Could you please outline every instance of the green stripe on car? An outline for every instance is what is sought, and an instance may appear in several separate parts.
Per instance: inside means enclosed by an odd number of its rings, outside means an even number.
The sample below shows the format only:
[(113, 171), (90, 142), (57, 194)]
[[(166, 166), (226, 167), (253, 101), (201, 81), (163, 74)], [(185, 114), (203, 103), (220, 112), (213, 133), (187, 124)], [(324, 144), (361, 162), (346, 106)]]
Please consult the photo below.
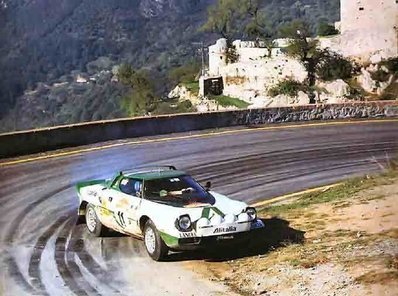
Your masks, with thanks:
[(225, 216), (225, 214), (220, 210), (216, 207), (207, 207), (202, 210), (201, 218), (205, 218), (210, 219), (210, 210), (211, 210), (220, 216), (224, 218)]
[(179, 245), (178, 244), (178, 238), (163, 232), (159, 231), (159, 233), (161, 237), (167, 246), (171, 247)]

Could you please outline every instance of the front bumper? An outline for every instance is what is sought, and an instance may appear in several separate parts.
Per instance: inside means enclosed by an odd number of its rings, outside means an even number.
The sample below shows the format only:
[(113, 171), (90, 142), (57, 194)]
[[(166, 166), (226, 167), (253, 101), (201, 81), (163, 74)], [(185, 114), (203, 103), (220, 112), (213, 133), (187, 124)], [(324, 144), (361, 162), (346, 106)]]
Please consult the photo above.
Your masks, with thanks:
[(178, 239), (178, 244), (172, 249), (179, 250), (198, 250), (208, 248), (227, 247), (231, 246), (242, 245), (246, 243), (258, 233), (264, 226), (263, 222), (260, 220), (256, 220), (258, 221), (252, 222), (250, 230), (248, 231), (231, 233), (219, 235), (197, 237), (181, 238)]

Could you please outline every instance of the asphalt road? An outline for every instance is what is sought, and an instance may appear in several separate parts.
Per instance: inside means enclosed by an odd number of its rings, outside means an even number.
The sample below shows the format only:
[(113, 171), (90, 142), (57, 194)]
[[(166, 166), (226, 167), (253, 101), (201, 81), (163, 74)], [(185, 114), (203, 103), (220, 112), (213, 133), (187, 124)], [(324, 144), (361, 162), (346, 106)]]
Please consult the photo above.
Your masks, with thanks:
[(240, 200), (251, 202), (334, 182), (353, 176), (377, 172), (386, 167), (390, 159), (398, 153), (398, 121), (385, 121), (353, 124), (289, 127), (268, 130), (260, 129), (249, 130), (243, 129), (210, 136), (178, 137), (173, 139), (150, 141), (140, 144), (128, 144), (106, 149), (9, 165), (0, 164), (0, 223), (1, 227), (0, 238), (0, 295), (208, 295), (229, 293), (223, 285), (202, 280), (194, 273), (182, 268), (180, 261), (191, 257), (170, 257), (173, 262), (153, 263), (146, 254), (142, 243), (128, 237), (116, 235), (100, 239), (88, 236), (83, 225), (76, 225), (78, 200), (74, 188), (75, 182), (95, 178), (110, 177), (114, 172), (142, 165), (171, 164), (189, 172), (200, 181), (212, 181), (214, 190)]

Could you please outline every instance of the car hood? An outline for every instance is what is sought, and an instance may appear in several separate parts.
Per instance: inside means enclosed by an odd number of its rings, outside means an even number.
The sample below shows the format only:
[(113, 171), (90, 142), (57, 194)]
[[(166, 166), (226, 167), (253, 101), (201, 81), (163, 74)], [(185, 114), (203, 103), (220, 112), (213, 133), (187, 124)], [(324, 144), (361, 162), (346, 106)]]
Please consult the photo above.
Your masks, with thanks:
[[(238, 215), (247, 208), (247, 204), (243, 202), (230, 199), (223, 195), (219, 194), (215, 192), (209, 192), (215, 198), (215, 202), (213, 205), (209, 204), (205, 204), (199, 203), (184, 207), (175, 207), (163, 204), (166, 208), (164, 214), (167, 210), (168, 216), (172, 216), (173, 220), (183, 215), (189, 215), (192, 221), (195, 221), (203, 217), (208, 216), (212, 216), (217, 215), (224, 216), (229, 214)], [(157, 204), (158, 206), (162, 204)]]

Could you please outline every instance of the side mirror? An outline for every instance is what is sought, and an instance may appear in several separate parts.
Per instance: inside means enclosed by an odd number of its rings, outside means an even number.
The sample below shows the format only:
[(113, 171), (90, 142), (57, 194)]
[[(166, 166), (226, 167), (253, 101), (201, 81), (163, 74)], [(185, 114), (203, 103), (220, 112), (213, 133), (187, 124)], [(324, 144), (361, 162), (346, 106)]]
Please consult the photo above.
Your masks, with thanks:
[(208, 191), (210, 191), (212, 185), (210, 181), (206, 182), (205, 186), (205, 190)]

